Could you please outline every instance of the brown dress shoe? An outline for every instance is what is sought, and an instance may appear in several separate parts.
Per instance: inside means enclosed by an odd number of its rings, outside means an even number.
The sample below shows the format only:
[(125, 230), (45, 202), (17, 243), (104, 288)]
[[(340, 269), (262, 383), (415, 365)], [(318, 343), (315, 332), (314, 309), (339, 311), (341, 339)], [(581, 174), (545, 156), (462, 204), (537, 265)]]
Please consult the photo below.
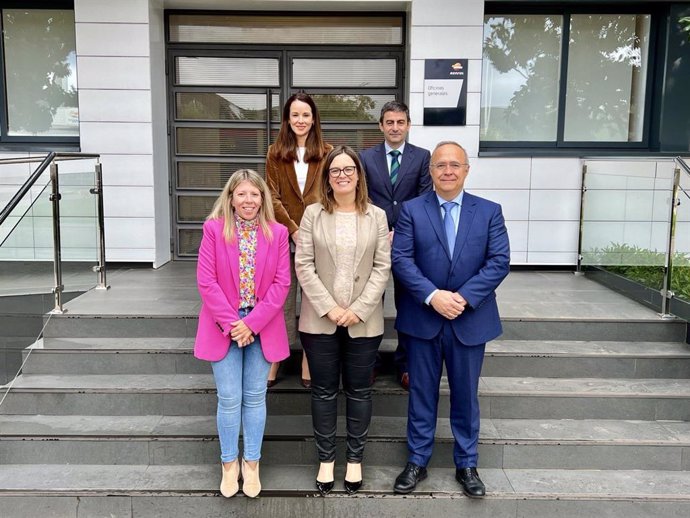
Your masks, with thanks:
[(301, 379), (301, 384), (304, 388), (309, 389), (311, 389), (312, 384), (310, 379), (302, 378)]
[(409, 373), (407, 372), (403, 372), (400, 377), (399, 382), (401, 386), (404, 390), (409, 391)]

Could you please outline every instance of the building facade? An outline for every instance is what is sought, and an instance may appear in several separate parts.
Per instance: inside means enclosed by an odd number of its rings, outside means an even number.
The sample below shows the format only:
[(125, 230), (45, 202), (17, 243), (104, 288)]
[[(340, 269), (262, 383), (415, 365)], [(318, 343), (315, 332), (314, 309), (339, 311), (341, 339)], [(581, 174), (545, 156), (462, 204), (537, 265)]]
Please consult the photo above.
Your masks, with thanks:
[[(396, 97), (410, 104), (412, 123), (410, 142), (431, 149), (441, 140), (458, 140), (468, 151), (472, 168), (465, 188), (502, 204), (509, 230), (513, 265), (574, 265), (577, 261), (583, 157), (627, 157), (654, 162), (659, 170), (670, 166), (662, 157), (690, 152), (690, 49), (689, 2), (414, 0), (250, 0), (75, 0), (71, 2), (1, 2), (4, 35), (2, 97), (5, 104), (0, 142), (3, 157), (60, 149), (101, 153), (105, 188), (107, 260), (161, 265), (173, 259), (195, 258), (203, 218), (228, 175), (240, 166), (263, 170), (263, 157), (279, 126), (282, 100), (302, 89), (317, 97), (327, 141), (364, 148), (382, 140), (376, 122), (381, 104)], [(426, 63), (436, 59), (467, 60), (465, 125), (424, 125)], [(0, 178), (7, 194), (29, 169)], [(602, 243), (617, 241), (616, 236), (601, 234)]]

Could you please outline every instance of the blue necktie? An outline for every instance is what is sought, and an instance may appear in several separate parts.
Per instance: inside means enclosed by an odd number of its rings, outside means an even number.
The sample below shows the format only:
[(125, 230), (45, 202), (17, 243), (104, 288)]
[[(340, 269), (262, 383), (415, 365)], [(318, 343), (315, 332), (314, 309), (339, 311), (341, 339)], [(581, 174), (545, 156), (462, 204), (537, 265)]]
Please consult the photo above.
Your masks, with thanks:
[(391, 185), (395, 185), (397, 179), (398, 171), (400, 167), (399, 157), (401, 153), (399, 150), (391, 150), (389, 153), (392, 157), (390, 169), (390, 175)]
[(441, 205), (444, 210), (444, 226), (449, 249), (450, 254), (451, 258), (453, 256), (455, 241), (456, 234), (455, 227), (453, 219), (451, 215), (451, 210), (458, 204), (455, 202), (446, 202)]

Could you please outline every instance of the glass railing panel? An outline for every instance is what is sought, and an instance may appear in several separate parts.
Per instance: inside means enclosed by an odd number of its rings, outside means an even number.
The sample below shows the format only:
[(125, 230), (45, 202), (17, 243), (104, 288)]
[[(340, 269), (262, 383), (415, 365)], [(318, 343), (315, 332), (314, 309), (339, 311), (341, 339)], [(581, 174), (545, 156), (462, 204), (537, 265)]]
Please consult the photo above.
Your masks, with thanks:
[(680, 172), (680, 186), (679, 195), (680, 203), (677, 208), (677, 215), (675, 233), (675, 253), (673, 259), (671, 281), (671, 289), (674, 293), (674, 297), (689, 304), (690, 302), (690, 174), (682, 170)]
[(587, 169), (583, 207), (582, 266), (597, 266), (655, 290), (661, 289), (663, 285), (670, 221), (671, 199), (673, 180), (673, 167), (666, 167), (669, 161), (636, 160), (632, 161), (586, 161)]
[[(65, 292), (85, 291), (94, 287), (98, 282), (97, 275), (92, 268), (98, 264), (97, 209), (97, 197), (90, 192), (94, 185), (95, 160), (80, 160), (76, 161), (59, 161), (59, 173), (61, 200), (60, 205), (60, 218), (63, 284)], [(52, 237), (52, 225), (49, 233)]]

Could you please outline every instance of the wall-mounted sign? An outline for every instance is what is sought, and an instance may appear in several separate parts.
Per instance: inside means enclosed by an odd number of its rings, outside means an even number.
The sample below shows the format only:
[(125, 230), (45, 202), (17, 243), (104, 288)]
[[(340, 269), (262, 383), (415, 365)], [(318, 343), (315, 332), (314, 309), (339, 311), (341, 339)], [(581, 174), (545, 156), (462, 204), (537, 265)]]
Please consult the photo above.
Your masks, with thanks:
[(466, 122), (467, 88), (466, 76), (468, 63), (468, 59), (426, 59), (425, 64), (424, 97), (424, 125), (433, 126), (464, 126)]

